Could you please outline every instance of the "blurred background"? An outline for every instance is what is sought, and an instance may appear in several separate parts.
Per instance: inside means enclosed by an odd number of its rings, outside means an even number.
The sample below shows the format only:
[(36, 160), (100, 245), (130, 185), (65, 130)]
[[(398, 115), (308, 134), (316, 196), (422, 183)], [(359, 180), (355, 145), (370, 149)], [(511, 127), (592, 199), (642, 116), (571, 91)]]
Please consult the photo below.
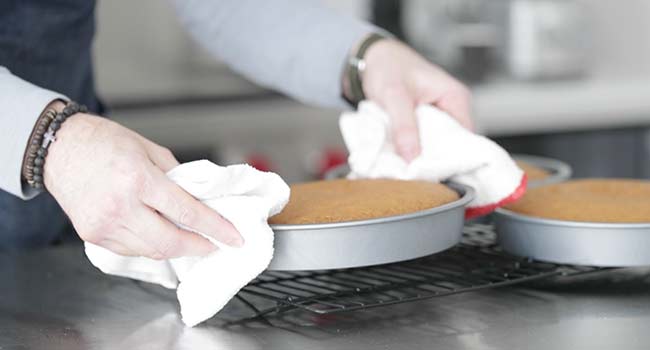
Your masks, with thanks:
[[(392, 0), (328, 0), (326, 4), (338, 10), (373, 22), (406, 41), (431, 60), (465, 81), (474, 92), (474, 115), (480, 130), (513, 152), (547, 156), (566, 161), (574, 167), (574, 176), (650, 177), (650, 2), (643, 0), (608, 1), (604, 0)], [(289, 183), (319, 177), (326, 169), (345, 161), (346, 154), (338, 129), (339, 111), (305, 106), (280, 95), (260, 88), (238, 76), (198, 47), (183, 30), (168, 2), (156, 0), (113, 0), (99, 2), (98, 29), (95, 50), (98, 89), (115, 120), (170, 148), (183, 160), (207, 158), (225, 165), (245, 161), (261, 168), (279, 172)]]

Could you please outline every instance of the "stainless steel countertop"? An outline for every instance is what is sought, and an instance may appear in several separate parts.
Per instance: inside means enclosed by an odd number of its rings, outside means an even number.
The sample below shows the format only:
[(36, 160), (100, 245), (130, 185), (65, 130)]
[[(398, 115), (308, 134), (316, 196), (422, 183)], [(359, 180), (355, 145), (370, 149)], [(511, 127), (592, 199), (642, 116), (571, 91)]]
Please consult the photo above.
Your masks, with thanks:
[(231, 322), (251, 313), (240, 301), (234, 300), (216, 317), (205, 324), (192, 329), (184, 327), (177, 315), (177, 305), (173, 291), (124, 279), (104, 276), (88, 263), (77, 244), (43, 250), (0, 255), (0, 349), (230, 349), (525, 349), (650, 349), (650, 280), (648, 270), (631, 269), (606, 272), (540, 284), (480, 291), (338, 315), (319, 316), (298, 312), (245, 324)]

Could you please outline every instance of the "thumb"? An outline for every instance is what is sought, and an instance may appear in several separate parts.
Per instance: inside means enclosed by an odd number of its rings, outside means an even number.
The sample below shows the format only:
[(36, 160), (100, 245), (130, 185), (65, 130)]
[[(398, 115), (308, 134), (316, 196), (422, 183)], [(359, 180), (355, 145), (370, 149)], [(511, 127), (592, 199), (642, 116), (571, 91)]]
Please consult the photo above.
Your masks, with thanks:
[(420, 154), (421, 150), (417, 120), (414, 111), (415, 107), (413, 103), (406, 95), (396, 94), (381, 104), (389, 116), (391, 124), (391, 137), (396, 149), (397, 154), (401, 156), (405, 161), (410, 162)]

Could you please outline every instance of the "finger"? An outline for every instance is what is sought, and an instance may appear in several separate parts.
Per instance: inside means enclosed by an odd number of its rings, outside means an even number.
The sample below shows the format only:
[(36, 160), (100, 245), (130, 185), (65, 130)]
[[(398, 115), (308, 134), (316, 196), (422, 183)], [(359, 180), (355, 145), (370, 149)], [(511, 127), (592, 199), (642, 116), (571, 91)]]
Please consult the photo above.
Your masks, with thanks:
[(134, 216), (138, 220), (127, 225), (132, 235), (125, 238), (127, 245), (139, 255), (158, 260), (189, 256), (204, 256), (216, 250), (218, 248), (208, 240), (198, 234), (181, 229), (151, 209), (143, 206), (135, 211)]
[[(155, 249), (152, 245), (148, 244), (130, 229), (131, 228), (123, 227), (118, 230), (114, 231), (111, 235), (99, 243), (98, 245), (110, 250), (115, 253), (125, 256), (142, 256), (149, 257), (154, 255)], [(143, 205), (142, 208), (146, 208)]]
[(142, 192), (141, 199), (146, 205), (158, 211), (175, 222), (190, 229), (214, 238), (220, 242), (228, 245), (237, 247), (243, 245), (243, 239), (234, 226), (215, 211), (193, 197), (171, 181), (158, 169), (152, 169), (154, 175), (151, 186), (147, 186)]
[(165, 173), (179, 165), (179, 163), (170, 150), (162, 147), (157, 147), (160, 149), (153, 151), (149, 152), (149, 156), (152, 162)]
[(382, 105), (389, 115), (392, 125), (391, 132), (391, 136), (397, 152), (400, 156), (409, 163), (421, 153), (418, 126), (414, 111), (415, 107), (407, 93), (400, 92), (385, 95)]
[(471, 92), (461, 84), (459, 82), (455, 87), (445, 94), (435, 102), (435, 105), (442, 110), (446, 112), (459, 121), (459, 123), (469, 130), (474, 130), (474, 124), (471, 115)]
[(165, 173), (179, 165), (178, 161), (170, 150), (155, 143), (139, 135), (138, 135), (145, 146), (149, 157), (152, 162)]

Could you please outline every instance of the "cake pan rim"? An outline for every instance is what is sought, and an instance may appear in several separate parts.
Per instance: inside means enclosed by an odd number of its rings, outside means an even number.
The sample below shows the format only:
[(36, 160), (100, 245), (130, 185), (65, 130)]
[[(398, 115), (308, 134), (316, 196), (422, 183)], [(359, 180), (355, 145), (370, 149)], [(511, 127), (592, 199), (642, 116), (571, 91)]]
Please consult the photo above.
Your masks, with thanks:
[(360, 220), (329, 223), (299, 224), (285, 224), (269, 225), (274, 232), (281, 231), (306, 230), (315, 230), (327, 228), (338, 228), (358, 226), (371, 225), (412, 219), (424, 216), (433, 215), (460, 207), (463, 207), (471, 201), (474, 197), (475, 192), (473, 188), (469, 186), (453, 182), (443, 182), (461, 196), (457, 200), (435, 207), (411, 213), (390, 216), (378, 218)]
[(572, 175), (572, 170), (571, 166), (564, 162), (553, 158), (524, 154), (512, 154), (511, 156), (515, 161), (519, 160), (529, 164), (554, 172), (546, 178), (538, 180), (529, 180), (529, 186), (538, 187), (550, 184), (558, 183), (570, 179)]
[(644, 223), (628, 222), (630, 223), (620, 222), (622, 223), (602, 222), (574, 221), (537, 217), (516, 212), (503, 208), (499, 208), (495, 210), (495, 214), (504, 216), (509, 219), (523, 221), (529, 223), (551, 226), (556, 226), (580, 228), (597, 228), (620, 229), (627, 229), (625, 228), (634, 229), (650, 229), (650, 222)]
[[(560, 182), (570, 179), (572, 175), (573, 171), (569, 164), (558, 159), (534, 155), (522, 154), (511, 154), (511, 156), (515, 161), (520, 160), (552, 172), (547, 178), (529, 181), (529, 186), (537, 187)], [(348, 163), (344, 163), (333, 168), (325, 173), (324, 178), (326, 180), (331, 180), (341, 178), (345, 178), (350, 169)]]

